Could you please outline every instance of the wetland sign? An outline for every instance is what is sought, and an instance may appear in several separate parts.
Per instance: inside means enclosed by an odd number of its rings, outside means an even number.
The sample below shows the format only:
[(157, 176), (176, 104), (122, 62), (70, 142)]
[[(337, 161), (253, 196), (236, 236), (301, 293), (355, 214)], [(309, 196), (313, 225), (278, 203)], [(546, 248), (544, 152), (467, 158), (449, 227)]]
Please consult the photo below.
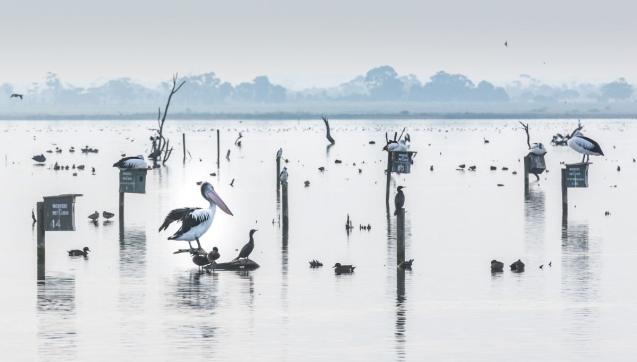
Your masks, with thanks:
[(120, 183), (119, 189), (120, 193), (138, 193), (145, 194), (145, 186), (147, 171), (147, 169), (128, 169), (126, 170), (120, 170), (120, 175), (119, 179)]
[(584, 188), (588, 187), (588, 163), (578, 163), (576, 164), (566, 164), (566, 186), (570, 188)]
[(66, 195), (50, 196), (44, 197), (44, 221), (45, 231), (75, 231), (74, 214), (74, 210), (75, 198), (83, 195), (79, 194), (64, 194)]
[(411, 173), (410, 172), (412, 163), (413, 163), (412, 159), (416, 152), (412, 151), (390, 151), (391, 157), (391, 172), (407, 174)]

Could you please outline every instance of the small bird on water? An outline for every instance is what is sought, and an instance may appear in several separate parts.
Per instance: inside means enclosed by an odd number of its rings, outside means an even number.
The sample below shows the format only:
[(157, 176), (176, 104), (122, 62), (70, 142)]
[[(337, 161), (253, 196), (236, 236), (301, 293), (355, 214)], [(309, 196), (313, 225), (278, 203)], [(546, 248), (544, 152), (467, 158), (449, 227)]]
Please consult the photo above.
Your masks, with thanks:
[(85, 247), (81, 250), (76, 249), (70, 250), (68, 251), (68, 255), (71, 256), (84, 256), (84, 257), (88, 256), (88, 252), (91, 250), (87, 247)]
[(349, 274), (354, 272), (354, 270), (356, 267), (352, 265), (342, 265), (341, 263), (336, 263), (333, 267), (336, 275), (344, 274)]
[(254, 229), (251, 229), (249, 233), (249, 241), (242, 248), (239, 254), (234, 260), (238, 260), (242, 258), (248, 260), (249, 255), (250, 255), (254, 248), (254, 239), (253, 237), (254, 233), (258, 230)]
[(107, 211), (103, 211), (102, 216), (106, 219), (108, 220), (112, 218), (116, 214)]
[(99, 212), (97, 211), (94, 212), (87, 217), (93, 221), (97, 221), (99, 218)]

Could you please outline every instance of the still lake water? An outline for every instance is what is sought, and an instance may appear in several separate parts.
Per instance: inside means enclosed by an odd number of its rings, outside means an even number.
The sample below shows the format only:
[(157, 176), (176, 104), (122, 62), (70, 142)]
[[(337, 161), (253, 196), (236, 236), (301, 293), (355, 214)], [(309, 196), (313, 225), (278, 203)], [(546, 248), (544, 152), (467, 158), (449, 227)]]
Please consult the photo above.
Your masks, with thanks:
[[(636, 224), (633, 205), (637, 202), (637, 124), (628, 120), (586, 120), (584, 133), (600, 142), (607, 156), (592, 158), (589, 189), (570, 189), (568, 220), (561, 220), (560, 161), (579, 162), (580, 156), (568, 148), (549, 146), (551, 134), (573, 130), (577, 120), (531, 120), (531, 139), (548, 147), (546, 172), (538, 183), (532, 178), (529, 198), (524, 197), (521, 159), (526, 152), (525, 134), (514, 120), (394, 121), (332, 121), (336, 145), (327, 150), (322, 121), (168, 121), (167, 130), (176, 150), (165, 168), (149, 171), (145, 195), (126, 194), (125, 225), (92, 223), (85, 217), (96, 210), (118, 211), (118, 171), (110, 166), (123, 154), (148, 154), (151, 122), (99, 121), (66, 121), (0, 122), (2, 198), (0, 213), (3, 235), (0, 245), (0, 361), (67, 361), (326, 360), (361, 361), (384, 360), (487, 361), (510, 359), (529, 361), (631, 361), (637, 356), (637, 275), (632, 268), (637, 254)], [(206, 250), (218, 245), (222, 262), (233, 258), (248, 239), (248, 230), (256, 227), (254, 259), (262, 268), (248, 273), (222, 271), (201, 275), (186, 254), (171, 254), (188, 244), (166, 239), (174, 229), (159, 234), (157, 229), (171, 208), (206, 205), (195, 182), (209, 180), (236, 216), (219, 213), (201, 242)], [(406, 126), (417, 154), (411, 174), (392, 177), (392, 199), (396, 185), (406, 185), (406, 256), (415, 259), (413, 271), (396, 271), (396, 219), (385, 209), (384, 131), (398, 131)], [(29, 215), (42, 196), (82, 192), (76, 204), (76, 232), (46, 232), (46, 284), (36, 285), (36, 234)], [(281, 146), (288, 161), (290, 225), (288, 241), (282, 239), (276, 190), (274, 152)], [(490, 275), (489, 262), (495, 258), (508, 264), (520, 258), (528, 265), (526, 273)], [(357, 265), (354, 275), (335, 276), (330, 266), (337, 262)], [(30, 158), (58, 145), (64, 151), (47, 155), (46, 167), (36, 167)], [(87, 246), (93, 251), (88, 259), (67, 257), (66, 250)], [(86, 164), (86, 171), (53, 171), (55, 161), (63, 165)], [(221, 167), (216, 170), (216, 128), (221, 129)], [(186, 132), (189, 159), (182, 165), (181, 132)], [(343, 226), (348, 213), (356, 227), (348, 237)], [(477, 165), (477, 172), (458, 172), (457, 164)], [(326, 265), (318, 270), (307, 267), (310, 259), (319, 259)], [(83, 154), (78, 150), (86, 144), (99, 149), (97, 154)], [(244, 136), (241, 149), (232, 144), (240, 130)], [(360, 231), (358, 224), (371, 224), (371, 231)]]

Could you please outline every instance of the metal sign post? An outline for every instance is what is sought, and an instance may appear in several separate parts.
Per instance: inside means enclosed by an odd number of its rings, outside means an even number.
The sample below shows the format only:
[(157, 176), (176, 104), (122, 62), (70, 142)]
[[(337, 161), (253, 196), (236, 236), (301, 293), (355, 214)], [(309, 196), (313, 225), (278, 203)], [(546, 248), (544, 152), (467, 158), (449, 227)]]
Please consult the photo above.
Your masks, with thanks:
[(120, 169), (119, 180), (119, 217), (120, 225), (123, 224), (124, 218), (124, 208), (125, 200), (124, 193), (134, 193), (145, 194), (145, 188), (147, 172), (147, 169)]
[(562, 207), (563, 215), (566, 215), (568, 211), (568, 188), (588, 188), (588, 167), (590, 163), (577, 163), (575, 164), (567, 164), (561, 170), (562, 198)]
[(36, 243), (37, 251), (37, 275), (38, 283), (43, 283), (45, 278), (45, 263), (46, 250), (45, 231), (75, 231), (75, 216), (74, 212), (75, 198), (83, 195), (80, 194), (64, 194), (56, 196), (47, 196), (43, 197), (43, 201), (36, 204), (37, 220), (37, 239)]
[(389, 201), (391, 173), (405, 174), (409, 174), (411, 171), (411, 167), (413, 163), (413, 159), (418, 152), (412, 151), (387, 151), (388, 155), (388, 162), (386, 174), (386, 204), (389, 208)]

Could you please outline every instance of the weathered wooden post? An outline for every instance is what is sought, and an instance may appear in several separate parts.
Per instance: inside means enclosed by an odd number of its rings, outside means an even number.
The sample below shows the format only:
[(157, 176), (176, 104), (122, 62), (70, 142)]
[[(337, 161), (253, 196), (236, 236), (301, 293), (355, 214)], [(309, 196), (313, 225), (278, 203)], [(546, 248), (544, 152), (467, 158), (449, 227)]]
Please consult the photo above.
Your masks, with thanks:
[(405, 208), (401, 208), (396, 210), (397, 216), (397, 265), (401, 265), (405, 260)]
[(529, 191), (529, 182), (528, 178), (529, 176), (529, 172), (530, 164), (529, 155), (527, 154), (524, 158), (524, 189), (525, 195), (528, 195)]
[(183, 161), (181, 162), (185, 163), (186, 159), (186, 138), (185, 133), (182, 133), (182, 139), (183, 157)]
[(567, 172), (566, 168), (562, 168), (561, 171), (561, 184), (562, 206), (562, 215), (565, 216), (568, 214), (568, 198), (567, 177)]
[(562, 210), (564, 217), (568, 212), (568, 188), (588, 188), (588, 167), (590, 163), (577, 163), (575, 164), (566, 164), (564, 168), (561, 169), (562, 202)]
[(219, 170), (220, 164), (220, 133), (219, 129), (216, 130), (217, 140), (217, 167)]
[[(125, 199), (125, 193), (121, 191), (121, 187), (120, 185), (119, 198), (119, 212), (118, 216), (120, 225), (123, 225), (124, 221)], [(120, 177), (121, 179), (121, 174)]]
[(386, 205), (389, 209), (390, 191), (391, 174), (392, 170), (392, 153), (391, 151), (387, 151), (388, 159), (387, 163), (386, 178)]
[(38, 283), (45, 281), (45, 251), (46, 247), (45, 242), (45, 231), (44, 210), (44, 206), (43, 202), (37, 202), (36, 206), (37, 220), (37, 277)]
[(281, 184), (280, 175), (281, 172), (280, 167), (280, 163), (282, 155), (282, 148), (280, 148), (277, 150), (276, 157), (276, 176), (277, 194)]
[(287, 235), (288, 227), (288, 182), (286, 181), (281, 181), (282, 199), (282, 215), (283, 233)]
[(37, 274), (38, 284), (44, 283), (45, 280), (46, 250), (45, 231), (75, 231), (74, 205), (76, 197), (83, 196), (80, 194), (65, 194), (56, 196), (47, 196), (43, 197), (43, 202), (36, 203), (37, 217), (37, 239), (36, 243), (37, 251)]

